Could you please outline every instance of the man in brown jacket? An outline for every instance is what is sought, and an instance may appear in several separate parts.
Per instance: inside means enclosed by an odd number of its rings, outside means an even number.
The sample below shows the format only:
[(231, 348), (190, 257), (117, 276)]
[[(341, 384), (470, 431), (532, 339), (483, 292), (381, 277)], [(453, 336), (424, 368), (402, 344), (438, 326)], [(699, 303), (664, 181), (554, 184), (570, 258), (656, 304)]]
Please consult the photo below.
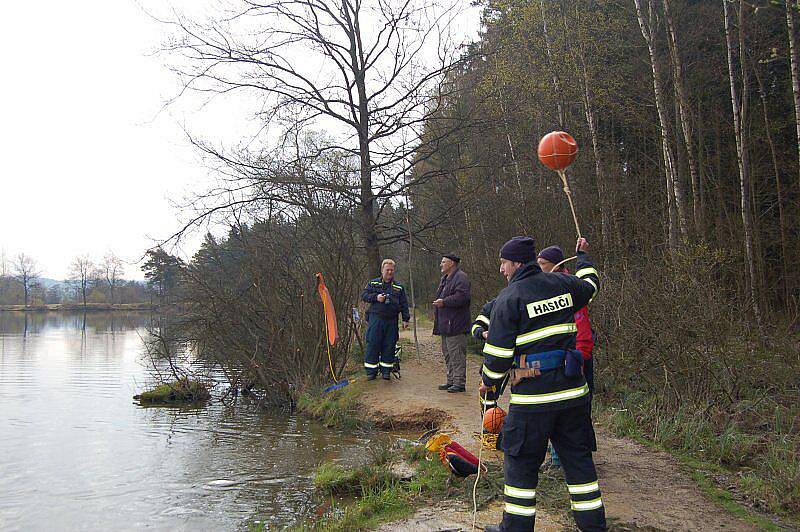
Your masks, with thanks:
[(439, 386), (439, 389), (452, 393), (464, 392), (466, 383), (466, 356), (467, 336), (471, 320), (470, 309), (471, 289), (469, 280), (466, 274), (459, 268), (460, 258), (453, 253), (448, 253), (442, 257), (440, 265), (442, 277), (434, 303), (434, 323), (433, 334), (441, 336), (442, 340), (442, 350), (445, 360), (447, 371), (447, 382)]

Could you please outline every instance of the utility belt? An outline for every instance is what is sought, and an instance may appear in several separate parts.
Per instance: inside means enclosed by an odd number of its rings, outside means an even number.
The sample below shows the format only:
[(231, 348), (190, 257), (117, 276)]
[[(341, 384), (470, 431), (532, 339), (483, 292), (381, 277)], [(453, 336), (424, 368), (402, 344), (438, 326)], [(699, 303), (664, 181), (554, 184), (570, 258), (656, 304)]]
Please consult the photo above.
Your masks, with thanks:
[(555, 370), (559, 368), (564, 368), (566, 377), (574, 377), (578, 375), (582, 372), (583, 360), (581, 352), (576, 349), (567, 350), (563, 349), (559, 349), (540, 353), (516, 355), (515, 360), (516, 367), (511, 369), (509, 379), (512, 386), (516, 385), (524, 379), (538, 377), (543, 373)]

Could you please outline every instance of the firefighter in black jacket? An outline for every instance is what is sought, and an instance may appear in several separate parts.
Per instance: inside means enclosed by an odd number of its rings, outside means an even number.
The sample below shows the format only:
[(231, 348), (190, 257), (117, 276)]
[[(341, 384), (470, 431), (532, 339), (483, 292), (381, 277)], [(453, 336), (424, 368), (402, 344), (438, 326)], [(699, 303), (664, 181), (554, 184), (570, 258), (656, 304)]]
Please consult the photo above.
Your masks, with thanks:
[(491, 300), (483, 305), (481, 311), (472, 324), (470, 331), (474, 338), (483, 342), (487, 339), (490, 321), (491, 311), (494, 304), (495, 300)]
[[(470, 331), (473, 337), (480, 342), (485, 342), (488, 337), (488, 333), (490, 322), (491, 311), (495, 301), (494, 299), (484, 304), (480, 312), (472, 324)], [(497, 402), (496, 399), (486, 399), (482, 397), (481, 400), (481, 405), (482, 409), (489, 409), (497, 406)]]
[(373, 279), (368, 283), (362, 292), (362, 300), (370, 304), (367, 314), (368, 325), (366, 333), (367, 347), (365, 354), (365, 371), (368, 380), (374, 380), (380, 370), (383, 380), (390, 380), (390, 374), (395, 364), (395, 347), (399, 337), (398, 324), (398, 313), (402, 316), (403, 329), (407, 329), (410, 317), (407, 297), (404, 287), (394, 279), (395, 263), (392, 259), (384, 259), (381, 266), (381, 277)]
[(591, 423), (585, 404), (589, 399), (587, 384), (581, 371), (583, 355), (575, 349), (575, 310), (585, 307), (598, 291), (599, 281), (597, 272), (586, 254), (588, 245), (585, 239), (579, 239), (577, 247), (578, 261), (575, 275), (542, 272), (537, 264), (534, 240), (527, 237), (515, 237), (502, 246), (500, 271), (510, 283), (496, 298), (490, 317), (491, 325), (485, 346), (481, 396), (486, 401), (496, 400), (501, 381), (508, 376), (511, 386), (510, 410), (503, 426), (502, 442), (505, 480), (504, 493), (505, 509), (501, 525), (485, 527), (486, 532), (532, 531), (535, 523), (535, 491), (538, 481), (538, 472), (545, 456), (548, 440), (552, 442), (561, 460), (570, 496), (573, 516), (581, 531), (606, 531), (605, 515), (589, 440)]

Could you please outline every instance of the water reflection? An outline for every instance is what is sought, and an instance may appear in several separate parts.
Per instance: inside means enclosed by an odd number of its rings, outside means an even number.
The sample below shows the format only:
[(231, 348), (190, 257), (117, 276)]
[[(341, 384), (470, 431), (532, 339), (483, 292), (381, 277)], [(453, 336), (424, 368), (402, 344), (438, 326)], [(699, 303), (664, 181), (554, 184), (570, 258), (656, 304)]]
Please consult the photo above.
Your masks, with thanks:
[(141, 359), (141, 337), (151, 318), (141, 313), (88, 313), (85, 318), (81, 313), (0, 313), (0, 530), (33, 530), (58, 528), (68, 530), (145, 529), (231, 530), (244, 528), (254, 519), (265, 519), (278, 528), (295, 523), (311, 512), (310, 477), (314, 465), (323, 460), (354, 461), (364, 452), (354, 436), (333, 432), (300, 418), (278, 412), (270, 413), (244, 402), (230, 407), (215, 403), (205, 408), (141, 408), (130, 400), (149, 377)]
[(77, 331), (85, 330), (90, 333), (102, 334), (109, 333), (120, 333), (140, 329), (150, 324), (154, 319), (149, 313), (137, 312), (91, 312), (87, 313), (77, 312), (0, 312), (0, 335), (9, 336), (24, 336), (28, 334), (42, 334), (51, 331), (62, 331), (66, 330)]

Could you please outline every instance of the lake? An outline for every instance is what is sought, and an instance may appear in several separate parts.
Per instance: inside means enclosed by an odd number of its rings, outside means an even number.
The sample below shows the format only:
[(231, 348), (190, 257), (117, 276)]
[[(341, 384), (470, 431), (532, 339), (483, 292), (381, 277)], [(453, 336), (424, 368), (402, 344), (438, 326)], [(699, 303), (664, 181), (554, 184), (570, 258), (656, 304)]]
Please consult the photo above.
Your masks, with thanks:
[(203, 408), (143, 408), (131, 398), (151, 382), (142, 343), (150, 318), (147, 313), (100, 312), (86, 314), (0, 312), (0, 530), (246, 530), (249, 524), (265, 520), (273, 530), (300, 523), (316, 510), (311, 480), (315, 466), (324, 460), (352, 464), (365, 454), (364, 436), (329, 429), (301, 417), (243, 402), (228, 407), (216, 401)]

